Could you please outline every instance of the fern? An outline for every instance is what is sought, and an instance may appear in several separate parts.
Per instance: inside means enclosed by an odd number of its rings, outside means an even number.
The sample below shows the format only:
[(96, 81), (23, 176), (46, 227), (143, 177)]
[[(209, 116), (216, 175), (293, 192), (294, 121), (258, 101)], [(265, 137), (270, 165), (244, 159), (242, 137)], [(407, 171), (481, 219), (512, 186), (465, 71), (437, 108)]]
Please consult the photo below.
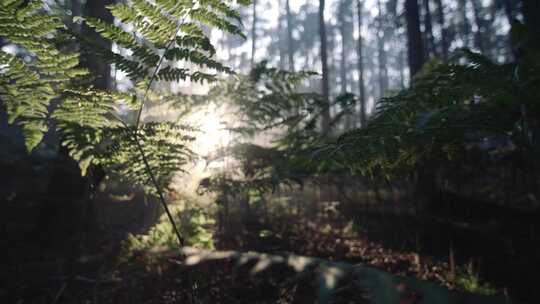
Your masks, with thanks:
[[(463, 49), (463, 53), (448, 64), (437, 64), (426, 68), (421, 74), (412, 88), (380, 101), (375, 114), (366, 128), (351, 131), (343, 135), (336, 144), (329, 147), (332, 160), (363, 172), (371, 172), (380, 169), (389, 174), (413, 168), (420, 162), (428, 158), (443, 160), (451, 159), (455, 152), (464, 150), (467, 143), (473, 143), (492, 138), (504, 138), (525, 150), (536, 149), (532, 143), (527, 144), (519, 138), (530, 137), (529, 130), (523, 130), (524, 120), (534, 119), (540, 114), (537, 100), (538, 88), (532, 83), (527, 83), (517, 77), (518, 63), (498, 64), (481, 55)], [(523, 116), (522, 108), (528, 109), (529, 118)]]
[[(240, 22), (239, 15), (227, 5), (221, 1), (199, 1), (194, 3), (190, 2), (166, 0), (151, 2), (144, 0), (131, 0), (126, 3), (122, 3), (110, 6), (111, 13), (120, 21), (120, 25), (107, 24), (102, 21), (91, 18), (78, 18), (106, 38), (129, 51), (130, 55), (126, 56), (107, 50), (101, 50), (100, 53), (108, 63), (114, 63), (118, 68), (127, 73), (130, 78), (136, 82), (147, 80), (154, 77), (158, 80), (169, 81), (189, 80), (199, 82), (214, 82), (218, 73), (233, 73), (230, 69), (212, 58), (215, 54), (215, 49), (212, 45), (203, 28), (210, 26), (234, 34), (241, 34), (241, 29), (233, 22)], [(209, 73), (204, 71), (176, 67), (172, 64), (179, 61), (191, 63), (201, 68), (213, 71)]]
[[(233, 73), (214, 59), (216, 51), (204, 29), (215, 27), (234, 34), (241, 34), (239, 14), (232, 8), (233, 2), (215, 1), (133, 0), (108, 7), (121, 24), (113, 25), (91, 18), (75, 18), (75, 22), (85, 22), (102, 36), (126, 51), (117, 53), (102, 47), (87, 38), (71, 32), (62, 22), (62, 18), (44, 9), (42, 1), (5, 0), (0, 6), (0, 36), (17, 46), (16, 54), (0, 51), (0, 98), (8, 113), (10, 123), (18, 123), (23, 130), (28, 150), (32, 150), (42, 139), (51, 126), (55, 126), (72, 157), (78, 161), (84, 174), (90, 165), (101, 165), (162, 198), (161, 189), (169, 183), (174, 173), (182, 170), (183, 166), (196, 156), (188, 147), (193, 138), (194, 129), (179, 124), (150, 122), (138, 124), (146, 100), (154, 95), (150, 91), (154, 81), (171, 81), (188, 80), (200, 82), (214, 81), (219, 73)], [(89, 72), (79, 68), (79, 53), (64, 50), (61, 46), (74, 42), (73, 37), (83, 44), (83, 51), (98, 53), (103, 59), (128, 75), (136, 86), (131, 92), (121, 93), (100, 91), (84, 85)], [(119, 109), (127, 106), (138, 111), (136, 124), (123, 120), (124, 113)], [(176, 66), (178, 62), (188, 63), (190, 68)], [(172, 96), (164, 99), (170, 101), (176, 99)]]
[(4, 1), (0, 7), (0, 35), (18, 46), (24, 58), (0, 51), (0, 97), (4, 102), (10, 123), (17, 122), (21, 127), (26, 140), (27, 149), (31, 151), (42, 140), (44, 133), (48, 131), (49, 127), (48, 119), (49, 113), (48, 109), (52, 100), (59, 97), (72, 79), (85, 75), (87, 72), (78, 68), (79, 54), (71, 52), (64, 52), (58, 49), (54, 42), (54, 38), (58, 35), (58, 31), (65, 28), (58, 17), (48, 15), (42, 11), (40, 1), (30, 1), (27, 6), (23, 7), (24, 1)]

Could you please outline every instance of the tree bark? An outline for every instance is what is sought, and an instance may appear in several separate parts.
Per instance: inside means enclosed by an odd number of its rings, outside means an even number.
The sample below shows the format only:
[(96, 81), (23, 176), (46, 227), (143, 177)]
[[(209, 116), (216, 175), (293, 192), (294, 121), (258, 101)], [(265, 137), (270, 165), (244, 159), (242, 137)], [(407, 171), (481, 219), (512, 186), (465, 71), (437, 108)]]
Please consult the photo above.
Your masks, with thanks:
[(463, 40), (463, 47), (468, 48), (469, 46), (469, 39), (470, 33), (471, 31), (469, 22), (467, 16), (467, 10), (466, 6), (467, 0), (459, 0), (458, 5), (461, 21), (461, 37)]
[(257, 15), (257, 0), (253, 0), (252, 22), (251, 37), (252, 35), (251, 55), (250, 65), (252, 69), (255, 65), (256, 46), (257, 32), (256, 34)]
[(327, 49), (327, 44), (326, 29), (324, 13), (325, 7), (325, 0), (319, 0), (319, 24), (320, 46), (321, 57), (322, 73), (322, 86), (323, 104), (321, 126), (321, 130), (323, 134), (328, 134), (330, 131), (330, 118), (329, 95), (329, 87)]
[(429, 0), (423, 0), (424, 12), (425, 10), (424, 17), (424, 21), (425, 33), (426, 55), (428, 58), (437, 55), (436, 52), (433, 30), (431, 11)]
[(486, 50), (484, 40), (484, 36), (483, 34), (485, 30), (485, 21), (481, 15), (481, 3), (475, 0), (471, 0), (471, 2), (473, 9), (474, 19), (477, 29), (474, 36), (475, 38), (475, 45), (482, 54), (486, 54)]
[(295, 68), (294, 59), (294, 52), (293, 45), (292, 28), (293, 26), (292, 21), (292, 17), (290, 9), (290, 5), (289, 1), (291, 0), (286, 0), (286, 8), (287, 28), (287, 32), (288, 54), (288, 61), (289, 71), (294, 72)]
[[(94, 84), (97, 89), (110, 89), (111, 83), (111, 66), (105, 62), (93, 52), (89, 52), (82, 56), (81, 64), (90, 70), (91, 74), (95, 75), (99, 78), (95, 78)], [(100, 19), (105, 22), (111, 24), (113, 21), (113, 16), (105, 7), (115, 2), (112, 0), (87, 0), (84, 9), (85, 16)], [(82, 35), (97, 43), (102, 47), (107, 48), (111, 48), (111, 44), (109, 40), (104, 39), (93, 29), (83, 24), (82, 31)]]
[(409, 64), (411, 84), (415, 74), (419, 71), (424, 63), (425, 58), (424, 58), (422, 37), (420, 27), (419, 11), (418, 0), (406, 0), (405, 5), (405, 10), (407, 22), (408, 51), (408, 60)]
[[(81, 16), (82, 12), (82, 7), (80, 1), (81, 0), (72, 0), (70, 1), (71, 7), (71, 12), (72, 12), (71, 16), (74, 17)], [(75, 22), (70, 22), (70, 26), (72, 31), (79, 33), (81, 29), (79, 24)]]
[(363, 22), (362, 14), (363, 10), (363, 2), (360, 0), (356, 0), (357, 7), (358, 29), (359, 34), (358, 41), (358, 48), (357, 50), (359, 78), (359, 88), (360, 110), (360, 126), (363, 127), (366, 125), (366, 100), (365, 96), (364, 75), (363, 52), (362, 30)]
[(512, 24), (515, 18), (516, 18), (515, 13), (516, 4), (515, 6), (515, 0), (504, 0), (504, 6), (505, 14), (508, 20), (508, 24)]
[(278, 38), (279, 60), (279, 66), (280, 70), (284, 70), (285, 68), (285, 52), (283, 40), (283, 23), (282, 4), (282, 0), (277, 0), (278, 6)]
[(379, 12), (377, 19), (378, 19), (377, 37), (378, 57), (378, 67), (379, 97), (383, 97), (385, 92), (388, 87), (388, 78), (387, 63), (385, 47), (385, 40), (386, 38), (383, 17), (381, 1), (379, 0), (377, 4)]
[(442, 1), (443, 0), (435, 0), (437, 5), (437, 14), (438, 22), (441, 28), (441, 52), (443, 61), (447, 62), (449, 55), (448, 56), (450, 44), (448, 37), (448, 29), (446, 28), (444, 12), (444, 7)]
[(346, 4), (346, 0), (341, 0), (339, 8), (339, 22), (340, 26), (339, 27), (341, 39), (341, 46), (340, 75), (340, 79), (341, 93), (347, 93), (347, 56), (346, 34), (347, 32), (345, 18)]
[(400, 78), (400, 89), (405, 89), (405, 71), (404, 73), (405, 66), (405, 62), (404, 64), (405, 59), (404, 48), (403, 48), (399, 45), (395, 46), (399, 49), (398, 58), (398, 66)]

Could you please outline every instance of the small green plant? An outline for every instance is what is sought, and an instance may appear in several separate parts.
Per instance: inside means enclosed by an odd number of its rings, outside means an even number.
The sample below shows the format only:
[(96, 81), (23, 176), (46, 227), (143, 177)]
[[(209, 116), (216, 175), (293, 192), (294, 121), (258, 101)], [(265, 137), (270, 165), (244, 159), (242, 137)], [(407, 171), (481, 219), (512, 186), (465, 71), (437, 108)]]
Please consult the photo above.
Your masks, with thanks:
[(461, 289), (472, 293), (484, 295), (492, 295), (498, 292), (497, 290), (487, 282), (483, 282), (478, 272), (474, 269), (473, 262), (467, 264), (464, 268), (458, 270), (455, 275), (448, 273), (445, 276), (449, 283), (459, 289)]
[[(125, 242), (123, 247), (124, 253), (124, 258), (127, 260), (138, 257), (142, 257), (142, 260), (151, 264), (159, 259), (159, 253), (168, 252), (172, 252), (180, 248), (176, 235), (171, 223), (168, 219), (166, 215), (162, 215), (157, 224), (150, 229), (146, 234), (136, 235), (130, 234)], [(214, 249), (213, 236), (212, 232), (209, 230), (209, 226), (214, 224), (214, 221), (209, 217), (204, 209), (193, 202), (182, 202), (178, 204), (170, 207), (171, 211), (176, 217), (181, 235), (185, 238), (185, 245), (207, 249)]]

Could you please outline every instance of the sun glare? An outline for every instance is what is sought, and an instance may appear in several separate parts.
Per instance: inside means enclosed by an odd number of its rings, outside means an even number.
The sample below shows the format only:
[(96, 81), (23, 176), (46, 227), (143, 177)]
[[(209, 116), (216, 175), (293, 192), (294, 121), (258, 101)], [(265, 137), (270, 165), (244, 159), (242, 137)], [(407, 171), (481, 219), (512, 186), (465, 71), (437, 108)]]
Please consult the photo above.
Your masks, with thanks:
[(205, 110), (195, 114), (196, 124), (198, 125), (201, 132), (197, 137), (194, 148), (197, 153), (204, 156), (228, 145), (230, 141), (230, 131), (225, 128), (224, 116), (220, 109), (212, 105)]

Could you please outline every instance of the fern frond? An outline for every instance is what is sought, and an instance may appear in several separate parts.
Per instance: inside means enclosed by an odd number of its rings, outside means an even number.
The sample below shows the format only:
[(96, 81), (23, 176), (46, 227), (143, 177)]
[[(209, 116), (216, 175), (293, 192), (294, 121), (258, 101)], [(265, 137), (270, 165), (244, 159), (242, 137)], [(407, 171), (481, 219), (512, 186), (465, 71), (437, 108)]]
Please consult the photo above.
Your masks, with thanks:
[(10, 123), (17, 122), (21, 127), (25, 136), (27, 149), (32, 150), (41, 140), (44, 134), (48, 129), (48, 108), (52, 100), (60, 96), (63, 90), (71, 79), (87, 74), (84, 70), (78, 68), (79, 54), (61, 52), (53, 42), (51, 38), (61, 29), (65, 27), (58, 17), (42, 13), (40, 1), (31, 1), (23, 8), (20, 1), (4, 2), (0, 7), (0, 36), (17, 45), (26, 56), (25, 60), (0, 50), (0, 64), (2, 68), (0, 91), (0, 97), (5, 103)]

